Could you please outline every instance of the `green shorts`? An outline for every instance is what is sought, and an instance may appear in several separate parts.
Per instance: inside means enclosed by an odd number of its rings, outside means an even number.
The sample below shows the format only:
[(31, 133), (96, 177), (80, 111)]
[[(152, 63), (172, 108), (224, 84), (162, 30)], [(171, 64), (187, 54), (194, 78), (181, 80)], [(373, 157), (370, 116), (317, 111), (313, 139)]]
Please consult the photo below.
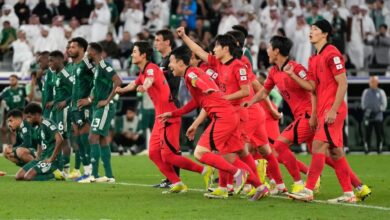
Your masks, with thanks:
[(27, 172), (28, 170), (33, 169), (37, 172), (38, 175), (44, 174), (48, 174), (53, 172), (57, 169), (59, 169), (59, 166), (57, 161), (55, 161), (52, 163), (45, 163), (44, 160), (33, 160), (31, 161), (22, 167), (23, 170)]
[(115, 108), (114, 104), (110, 103), (109, 104), (103, 107), (99, 108), (95, 108), (93, 114), (91, 126), (91, 133), (100, 135), (101, 136), (108, 136), (112, 120), (114, 118), (115, 114)]
[(92, 114), (91, 109), (90, 107), (86, 107), (80, 110), (78, 109), (75, 110), (72, 110), (72, 117), (71, 115), (72, 122), (80, 127), (81, 127), (86, 123), (91, 123), (91, 116)]
[(67, 107), (63, 109), (58, 111), (58, 110), (53, 111), (53, 119), (57, 124), (58, 129), (60, 133), (65, 139), (69, 138), (69, 133), (71, 132), (71, 128), (70, 113), (69, 107)]
[[(18, 161), (16, 165), (20, 167), (24, 167), (22, 166), (26, 165), (26, 163), (20, 159), (17, 155), (16, 150), (19, 148), (23, 148), (25, 147), (13, 147), (13, 154), (14, 156)], [(25, 148), (25, 149), (29, 150), (30, 156), (31, 154), (34, 158), (36, 157), (35, 152), (36, 152), (35, 149), (31, 148)]]

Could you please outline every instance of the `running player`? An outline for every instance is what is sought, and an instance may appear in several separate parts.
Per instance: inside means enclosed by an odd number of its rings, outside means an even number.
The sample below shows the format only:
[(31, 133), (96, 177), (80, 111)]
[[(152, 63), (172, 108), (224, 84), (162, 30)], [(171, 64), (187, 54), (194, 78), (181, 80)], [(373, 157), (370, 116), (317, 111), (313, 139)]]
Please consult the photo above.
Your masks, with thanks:
[(92, 169), (90, 157), (90, 146), (88, 138), (91, 120), (91, 110), (89, 96), (93, 86), (93, 66), (85, 55), (88, 45), (87, 41), (79, 36), (70, 40), (69, 55), (73, 61), (73, 77), (75, 78), (72, 90), (71, 110), (73, 127), (74, 134), (78, 144), (84, 168), (84, 175), (77, 179), (76, 180), (78, 181), (82, 179), (87, 178), (91, 175)]
[[(351, 181), (351, 175), (352, 171), (345, 157), (343, 149), (343, 125), (348, 110), (347, 104), (344, 100), (348, 85), (343, 57), (337, 48), (327, 42), (332, 30), (332, 26), (327, 20), (321, 20), (314, 23), (311, 27), (310, 36), (310, 40), (317, 50), (316, 54), (311, 57), (309, 61), (309, 72), (308, 77), (309, 83), (298, 80), (304, 88), (314, 91), (317, 99), (317, 105), (318, 125), (314, 137), (312, 149), (312, 161), (310, 165), (307, 182), (304, 189), (296, 193), (289, 194), (290, 197), (297, 200), (310, 201), (314, 200), (313, 191), (315, 184), (322, 172), (326, 159), (327, 150), (330, 153), (336, 174), (344, 193), (342, 196), (327, 201), (336, 203), (341, 202), (350, 203), (354, 203), (358, 200), (353, 191)], [(359, 199), (363, 199), (371, 193), (368, 187), (364, 191), (364, 196), (358, 194)]]
[(63, 169), (65, 176), (68, 176), (70, 172), (70, 155), (71, 151), (69, 139), (70, 135), (69, 134), (71, 130), (70, 127), (71, 122), (69, 117), (70, 109), (70, 105), (72, 93), (72, 89), (74, 81), (74, 77), (71, 76), (69, 72), (65, 69), (64, 64), (64, 54), (59, 51), (54, 51), (49, 54), (49, 68), (56, 74), (53, 76), (54, 86), (54, 93), (52, 113), (52, 119), (56, 124), (59, 131), (63, 138), (62, 145), (63, 165), (64, 165)]
[[(211, 169), (207, 167), (203, 167), (187, 158), (180, 156), (179, 136), (181, 120), (180, 118), (175, 118), (165, 122), (155, 121), (150, 140), (149, 157), (169, 180), (172, 184), (171, 189), (163, 192), (170, 193), (179, 193), (187, 191), (187, 186), (182, 183), (179, 176), (174, 171), (173, 165), (184, 169), (199, 173), (203, 175), (207, 187), (208, 187), (209, 179), (211, 173)], [(146, 42), (141, 41), (135, 43), (132, 55), (132, 62), (138, 66), (141, 71), (137, 79), (123, 88), (117, 88), (117, 93), (123, 93), (136, 89), (140, 92), (147, 92), (155, 106), (156, 116), (166, 112), (170, 112), (178, 109), (173, 102), (168, 84), (161, 70), (158, 66), (150, 62), (153, 51), (152, 47)]]
[[(108, 182), (113, 183), (115, 180), (112, 172), (111, 161), (111, 152), (109, 144), (110, 140), (109, 133), (111, 122), (115, 115), (115, 106), (113, 100), (112, 100), (116, 93), (115, 92), (116, 88), (122, 84), (122, 81), (111, 65), (104, 61), (102, 57), (103, 48), (98, 43), (90, 43), (87, 51), (88, 53), (88, 58), (95, 64), (94, 75), (94, 86), (92, 89), (91, 95), (86, 99), (91, 102), (93, 109), (93, 113), (89, 140), (91, 147), (91, 151), (92, 173), (91, 177), (81, 180), (82, 183), (99, 182)], [(101, 156), (105, 172), (105, 176), (99, 177), (99, 160)]]
[(39, 126), (41, 142), (39, 146), (38, 151), (39, 158), (31, 161), (25, 165), (17, 172), (16, 176), (16, 180), (25, 180), (29, 181), (34, 180), (40, 181), (54, 179), (60, 180), (64, 180), (62, 173), (58, 170), (62, 167), (61, 150), (61, 144), (63, 140), (61, 135), (57, 127), (55, 122), (49, 119), (42, 118), (42, 108), (38, 104), (34, 103), (29, 103), (26, 107), (24, 111), (26, 118), (27, 123)]
[[(174, 76), (168, 66), (169, 64), (169, 56), (173, 48), (175, 43), (173, 33), (167, 29), (163, 29), (156, 32), (154, 42), (154, 46), (157, 51), (161, 53), (162, 59), (159, 65), (160, 69), (162, 70), (170, 88), (171, 94), (173, 101), (178, 108), (180, 107), (180, 103), (178, 99), (178, 95), (180, 84), (180, 78)], [(155, 187), (165, 188), (169, 188), (170, 183), (167, 178), (159, 184), (155, 185)], [(180, 176), (180, 168), (174, 167), (176, 173)]]
[[(268, 190), (266, 186), (262, 185), (258, 178), (247, 165), (237, 158), (237, 152), (241, 151), (243, 144), (240, 139), (239, 124), (239, 117), (232, 105), (223, 97), (225, 94), (221, 92), (213, 80), (205, 73), (202, 70), (195, 67), (190, 67), (191, 52), (186, 46), (181, 46), (173, 51), (170, 58), (170, 67), (173, 71), (174, 75), (184, 77), (186, 85), (193, 98), (188, 104), (183, 107), (172, 112), (165, 113), (159, 116), (164, 119), (172, 117), (179, 117), (193, 110), (198, 107), (202, 107), (204, 112), (211, 118), (212, 122), (204, 132), (199, 141), (194, 154), (199, 161), (219, 169), (222, 175), (238, 175), (240, 171), (239, 167), (249, 173), (248, 181), (256, 187), (256, 191), (250, 200), (259, 200), (268, 194)], [(205, 196), (210, 198), (228, 198), (228, 194), (226, 182), (214, 191), (222, 191), (215, 197), (213, 193), (206, 193)], [(197, 125), (192, 125), (187, 131), (187, 136), (193, 140)], [(240, 181), (236, 182), (239, 187), (237, 193), (242, 189), (244, 182)], [(212, 153), (211, 150), (218, 150), (222, 156)]]
[(38, 143), (38, 139), (34, 133), (36, 133), (35, 129), (25, 120), (23, 120), (23, 114), (19, 109), (14, 109), (7, 113), (7, 124), (11, 132), (15, 132), (16, 136), (16, 140), (14, 142), (13, 146), (9, 145), (4, 149), (4, 154), (5, 158), (16, 164), (16, 165), (21, 167), (28, 163), (36, 158), (36, 150)]

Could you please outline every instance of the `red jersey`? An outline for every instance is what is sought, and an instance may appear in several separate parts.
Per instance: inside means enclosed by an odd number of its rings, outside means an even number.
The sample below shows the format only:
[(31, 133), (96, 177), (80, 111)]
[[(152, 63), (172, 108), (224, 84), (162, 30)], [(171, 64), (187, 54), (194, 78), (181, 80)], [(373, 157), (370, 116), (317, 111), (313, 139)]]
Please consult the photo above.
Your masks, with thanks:
[[(312, 56), (309, 60), (309, 80), (314, 81), (316, 86), (317, 102), (317, 110), (319, 117), (323, 116), (326, 112), (330, 110), (335, 100), (338, 87), (338, 83), (335, 79), (335, 76), (346, 73), (343, 56), (342, 55), (337, 48), (330, 44), (326, 44), (321, 50), (318, 54)], [(345, 100), (341, 105), (338, 111), (347, 111), (347, 106)]]
[(147, 91), (147, 92), (151, 99), (154, 105), (155, 109), (155, 115), (157, 116), (165, 112), (173, 112), (176, 108), (172, 98), (170, 89), (165, 77), (161, 69), (154, 63), (148, 62), (145, 66), (144, 70), (141, 72), (135, 81), (135, 85), (142, 85), (146, 78), (153, 78), (154, 80), (153, 84)]
[[(224, 64), (215, 58), (215, 56), (209, 55), (208, 58), (208, 63), (216, 70), (215, 72), (219, 74), (217, 78), (220, 90), (226, 94), (231, 94), (236, 92), (240, 90), (240, 86), (245, 85), (249, 85), (250, 83), (248, 76), (246, 67), (244, 63), (239, 60), (234, 58), (230, 60)], [(239, 106), (242, 102), (242, 98), (237, 100), (230, 100), (231, 104), (235, 106)]]
[[(179, 116), (189, 112), (198, 107), (203, 108), (208, 114), (210, 117), (214, 114), (219, 114), (226, 113), (230, 114), (233, 112), (233, 108), (229, 101), (223, 98), (223, 93), (219, 89), (214, 80), (210, 78), (207, 74), (200, 69), (195, 67), (188, 67), (185, 73), (184, 77), (184, 81), (188, 90), (192, 97), (191, 101), (181, 108), (172, 113), (174, 117)], [(215, 91), (211, 93), (207, 93), (207, 91)]]
[(268, 76), (264, 86), (266, 90), (271, 91), (276, 85), (284, 99), (288, 104), (295, 118), (306, 113), (306, 112), (310, 114), (312, 109), (310, 92), (304, 89), (283, 71), (284, 66), (288, 64), (292, 66), (294, 73), (298, 76), (303, 79), (307, 79), (307, 72), (305, 68), (301, 65), (295, 62), (296, 61), (287, 60), (280, 70), (276, 65), (271, 68)]

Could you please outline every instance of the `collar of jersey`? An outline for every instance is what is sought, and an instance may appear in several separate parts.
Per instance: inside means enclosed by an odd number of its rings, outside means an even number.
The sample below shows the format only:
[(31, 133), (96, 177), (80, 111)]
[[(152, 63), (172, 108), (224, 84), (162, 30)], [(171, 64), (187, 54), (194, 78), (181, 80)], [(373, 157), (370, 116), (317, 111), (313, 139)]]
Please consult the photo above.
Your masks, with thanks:
[(232, 63), (233, 62), (235, 58), (233, 57), (225, 63), (224, 64), (224, 65), (228, 65)]
[(278, 68), (280, 67), (276, 66), (279, 70), (281, 70), (285, 69), (284, 68), (289, 62), (290, 61), (288, 57), (287, 59), (282, 65), (280, 68), (280, 69)]
[(321, 54), (326, 47), (330, 45), (330, 43), (326, 43), (320, 50), (318, 53), (315, 54)]
[(188, 70), (191, 66), (187, 66), (186, 70), (185, 68), (185, 72), (184, 77), (186, 75)]
[(143, 71), (142, 69), (141, 73), (144, 74), (144, 72), (149, 64), (152, 62), (148, 61), (145, 65)]

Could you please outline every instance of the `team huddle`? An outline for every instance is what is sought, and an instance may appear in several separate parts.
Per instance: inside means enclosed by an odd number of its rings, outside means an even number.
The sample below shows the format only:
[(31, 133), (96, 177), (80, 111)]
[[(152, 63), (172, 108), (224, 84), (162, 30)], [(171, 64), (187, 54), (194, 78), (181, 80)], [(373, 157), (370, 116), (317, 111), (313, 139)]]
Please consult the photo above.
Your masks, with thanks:
[[(183, 27), (177, 28), (177, 34), (185, 44), (168, 52), (159, 50), (162, 43), (173, 44), (173, 34), (167, 30), (156, 32), (155, 47), (163, 56), (162, 68), (153, 62), (153, 48), (148, 42), (142, 41), (135, 42), (131, 58), (140, 71), (138, 77), (126, 86), (121, 88), (122, 81), (112, 68), (102, 57), (102, 47), (96, 43), (87, 43), (83, 38), (74, 38), (69, 43), (67, 51), (70, 60), (64, 67), (64, 55), (57, 50), (47, 55), (49, 60), (42, 92), (42, 109), (39, 104), (30, 103), (21, 111), (16, 109), (8, 112), (7, 119), (10, 130), (17, 132), (14, 146), (10, 146), (5, 153), (7, 159), (22, 167), (16, 175), (16, 180), (40, 180), (72, 178), (81, 183), (104, 182), (115, 182), (110, 161), (109, 133), (110, 123), (115, 114), (113, 100), (114, 95), (136, 90), (149, 95), (155, 107), (156, 120), (151, 133), (149, 148), (149, 158), (167, 179), (159, 187), (170, 186), (164, 193), (184, 193), (189, 189), (180, 178), (180, 169), (199, 173), (204, 179), (207, 198), (224, 199), (235, 194), (243, 194), (251, 201), (259, 200), (269, 195), (286, 195), (295, 200), (312, 201), (320, 186), (320, 176), (325, 164), (333, 168), (344, 193), (339, 197), (328, 201), (352, 203), (366, 199), (372, 192), (355, 174), (346, 160), (343, 149), (343, 126), (347, 113), (347, 106), (344, 99), (347, 88), (347, 80), (343, 57), (336, 47), (327, 42), (332, 30), (331, 25), (324, 19), (311, 25), (310, 40), (317, 52), (310, 58), (308, 69), (289, 58), (292, 42), (287, 37), (275, 36), (270, 40), (267, 53), (273, 65), (263, 86), (253, 73), (250, 59), (244, 54), (245, 30), (239, 27), (215, 38), (208, 53), (187, 35)], [(181, 127), (181, 116), (200, 108), (199, 115), (185, 133), (192, 141), (198, 128), (208, 117), (210, 123), (201, 135), (193, 155), (202, 165), (181, 155), (178, 133)], [(293, 113), (294, 121), (280, 134), (278, 123), (281, 115), (267, 96), (276, 86)], [(290, 149), (290, 145), (306, 143), (312, 155), (310, 167), (298, 160)], [(179, 108), (176, 95), (181, 76), (192, 98), (187, 104)], [(291, 189), (287, 189), (281, 174), (279, 163), (283, 164), (294, 181)], [(74, 171), (70, 172), (70, 140), (75, 140), (77, 147)], [(99, 176), (99, 159), (103, 161), (105, 176)], [(218, 172), (218, 187), (212, 187), (215, 172)], [(84, 170), (83, 176), (79, 170), (82, 163)], [(306, 181), (301, 177), (306, 174)], [(34, 146), (38, 146), (36, 154)]]

